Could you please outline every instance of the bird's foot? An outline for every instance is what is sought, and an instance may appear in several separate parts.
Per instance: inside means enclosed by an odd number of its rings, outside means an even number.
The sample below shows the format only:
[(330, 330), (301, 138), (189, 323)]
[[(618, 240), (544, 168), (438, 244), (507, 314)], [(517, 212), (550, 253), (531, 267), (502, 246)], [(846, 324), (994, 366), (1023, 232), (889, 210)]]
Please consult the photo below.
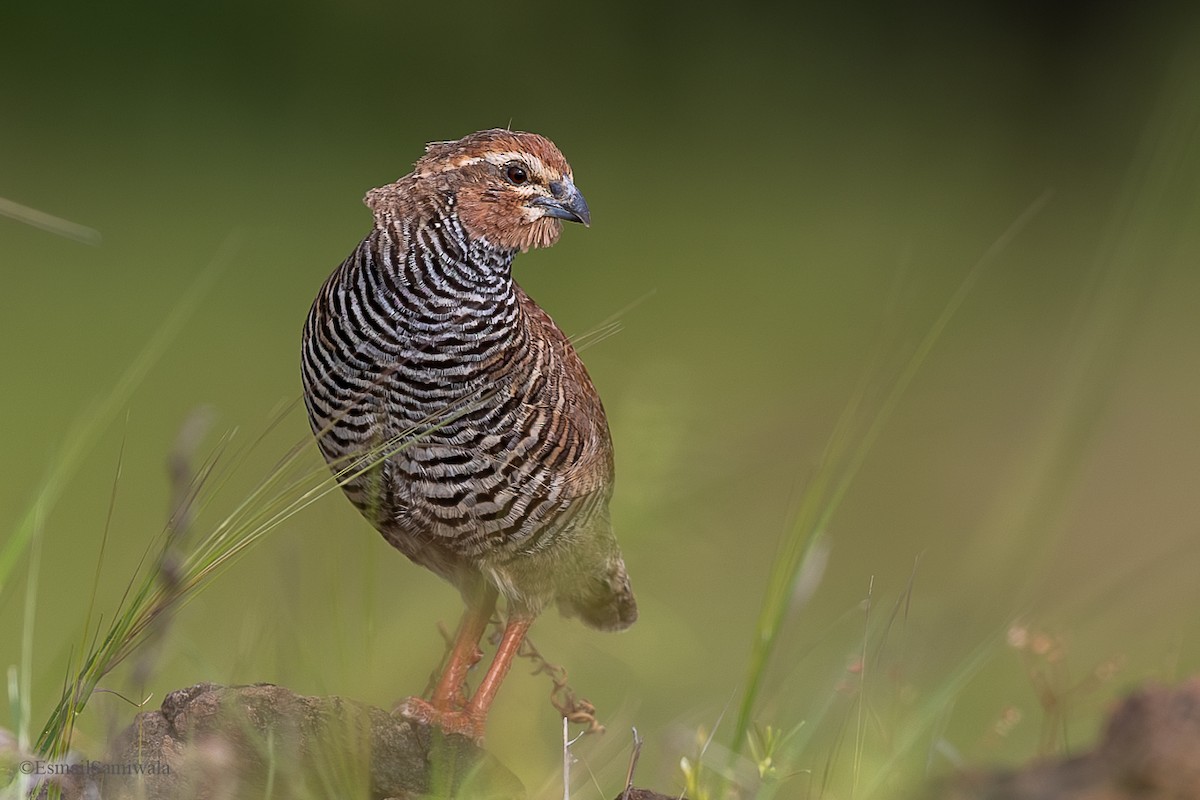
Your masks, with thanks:
[(409, 697), (400, 703), (393, 713), (411, 722), (427, 727), (431, 726), (439, 728), (444, 734), (464, 736), (471, 739), (478, 744), (484, 739), (485, 721), (483, 717), (473, 713), (468, 709), (445, 710), (439, 709), (426, 700), (416, 697)]

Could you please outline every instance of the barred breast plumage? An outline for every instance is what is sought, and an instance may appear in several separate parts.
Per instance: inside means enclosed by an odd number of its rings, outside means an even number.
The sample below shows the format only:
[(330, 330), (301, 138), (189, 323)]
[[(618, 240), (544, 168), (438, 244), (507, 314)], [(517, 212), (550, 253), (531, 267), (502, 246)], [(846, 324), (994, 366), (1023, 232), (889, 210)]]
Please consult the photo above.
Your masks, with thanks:
[[(326, 282), (312, 306), (303, 332), (302, 371), (306, 404), (322, 453), (342, 479), (348, 497), (395, 548), (458, 586), (468, 604), (449, 663), (430, 703), (409, 699), (408, 713), (453, 731), (481, 737), (486, 710), (531, 619), (553, 602), (598, 629), (622, 629), (635, 621), (637, 609), (607, 511), (613, 483), (612, 446), (603, 407), (584, 366), (563, 332), (511, 279), (515, 253), (556, 242), (563, 219), (589, 223), (589, 213), (565, 160), (553, 144), (538, 135), (494, 129), (429, 147), (410, 175), (366, 195), (376, 226)], [(506, 599), (509, 622), (495, 661), (470, 702), (460, 692), (471, 656), (499, 594)]]

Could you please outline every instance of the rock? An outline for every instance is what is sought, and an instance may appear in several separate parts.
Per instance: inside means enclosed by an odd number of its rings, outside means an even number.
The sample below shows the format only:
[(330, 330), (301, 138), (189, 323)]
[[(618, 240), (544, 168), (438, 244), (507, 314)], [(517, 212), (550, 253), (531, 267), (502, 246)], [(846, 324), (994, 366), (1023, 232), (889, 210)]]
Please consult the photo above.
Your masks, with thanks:
[(271, 684), (228, 687), (202, 684), (168, 694), (159, 711), (142, 713), (114, 742), (105, 762), (116, 770), (101, 775), (99, 788), (102, 797), (154, 800), (335, 796), (407, 799), (462, 796), (506, 800), (526, 797), (523, 788), (515, 776), (469, 740), (421, 727), (365, 704), (336, 697), (307, 697)]
[(615, 800), (687, 800), (686, 798), (682, 798), (678, 795), (666, 795), (646, 789), (633, 787), (616, 796)]
[(978, 771), (961, 775), (939, 785), (927, 796), (944, 800), (1135, 800), (1179, 800), (1183, 798), (1200, 798), (1200, 678), (1194, 678), (1175, 689), (1158, 686), (1146, 687), (1126, 699), (1109, 718), (1102, 741), (1094, 750), (1074, 757), (1040, 761), (1018, 770)]

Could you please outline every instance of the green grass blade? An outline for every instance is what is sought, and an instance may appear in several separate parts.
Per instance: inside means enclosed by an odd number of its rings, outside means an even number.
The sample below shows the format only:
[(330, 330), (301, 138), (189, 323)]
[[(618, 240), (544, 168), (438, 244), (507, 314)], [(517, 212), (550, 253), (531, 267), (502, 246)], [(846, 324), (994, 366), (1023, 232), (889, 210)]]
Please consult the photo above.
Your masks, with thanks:
[(763, 678), (788, 612), (794, 583), (841, 503), (877, 439), (931, 351), (962, 304), (988, 268), (1049, 201), (1052, 193), (1046, 192), (1025, 209), (972, 267), (905, 364), (864, 433), (854, 445), (849, 434), (866, 391), (863, 382), (840, 417), (826, 448), (826, 456), (813, 479), (805, 489), (795, 523), (781, 543), (780, 552), (768, 581), (768, 588), (760, 613), (747, 669), (746, 686), (735, 725), (731, 749), (734, 755), (740, 755), (761, 691)]
[(114, 419), (153, 366), (162, 356), (235, 253), (242, 237), (231, 234), (213, 258), (199, 273), (196, 279), (107, 394), (94, 406), (79, 416), (71, 426), (33, 501), (0, 551), (0, 596), (4, 590), (19, 558), (42, 527), (50, 511), (55, 507), (83, 461), (109, 423)]

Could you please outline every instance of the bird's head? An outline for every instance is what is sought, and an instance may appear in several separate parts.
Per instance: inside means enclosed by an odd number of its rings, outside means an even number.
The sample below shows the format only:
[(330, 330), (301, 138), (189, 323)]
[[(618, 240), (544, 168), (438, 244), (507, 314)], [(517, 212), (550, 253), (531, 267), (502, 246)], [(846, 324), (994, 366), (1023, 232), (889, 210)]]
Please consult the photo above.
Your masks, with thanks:
[(517, 250), (551, 246), (560, 236), (562, 220), (590, 224), (589, 209), (582, 195), (574, 185), (571, 168), (557, 147), (549, 140), (537, 134), (496, 129), (474, 133), (455, 141), (430, 143), (423, 157), (416, 162), (412, 176), (416, 189), (426, 188), (447, 193), (451, 197), (463, 227), (472, 238), (484, 238), (499, 248)]

